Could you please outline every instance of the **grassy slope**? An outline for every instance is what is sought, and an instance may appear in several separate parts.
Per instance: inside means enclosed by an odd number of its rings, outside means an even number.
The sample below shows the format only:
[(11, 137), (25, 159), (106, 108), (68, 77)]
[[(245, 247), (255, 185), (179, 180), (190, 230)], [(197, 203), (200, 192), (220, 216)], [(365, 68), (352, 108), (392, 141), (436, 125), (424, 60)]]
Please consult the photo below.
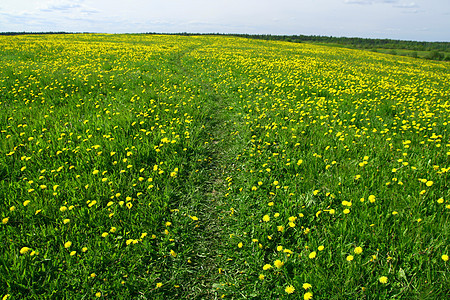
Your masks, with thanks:
[[(220, 37), (76, 35), (78, 36), (2, 37), (3, 80), (1, 84), (1, 184), (2, 218), (9, 217), (0, 234), (6, 243), (1, 246), (1, 288), (14, 298), (51, 296), (76, 298), (89, 297), (195, 298), (300, 297), (303, 283), (311, 283), (314, 298), (338, 298), (445, 297), (448, 293), (448, 265), (440, 256), (448, 252), (448, 104), (449, 65), (345, 49)], [(25, 246), (38, 253), (21, 255), (18, 251)], [(296, 288), (291, 296), (284, 291), (289, 284)], [(382, 275), (389, 279), (386, 285), (378, 281)], [(362, 247), (362, 254), (354, 254), (355, 247)], [(376, 196), (372, 204), (368, 195)]]

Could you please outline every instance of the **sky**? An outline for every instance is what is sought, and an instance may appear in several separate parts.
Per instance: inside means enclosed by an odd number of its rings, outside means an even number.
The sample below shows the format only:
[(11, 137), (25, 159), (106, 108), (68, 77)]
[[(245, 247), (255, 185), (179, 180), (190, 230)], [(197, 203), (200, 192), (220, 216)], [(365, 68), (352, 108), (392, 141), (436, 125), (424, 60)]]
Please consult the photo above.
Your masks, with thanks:
[(234, 33), (296, 35), (314, 35), (346, 37), (382, 38), (423, 41), (450, 41), (450, 0), (271, 0), (120, 0), (0, 0), (0, 32), (32, 32), (53, 31), (115, 33), (140, 33), (144, 32), (175, 33), (185, 32), (196, 33)]

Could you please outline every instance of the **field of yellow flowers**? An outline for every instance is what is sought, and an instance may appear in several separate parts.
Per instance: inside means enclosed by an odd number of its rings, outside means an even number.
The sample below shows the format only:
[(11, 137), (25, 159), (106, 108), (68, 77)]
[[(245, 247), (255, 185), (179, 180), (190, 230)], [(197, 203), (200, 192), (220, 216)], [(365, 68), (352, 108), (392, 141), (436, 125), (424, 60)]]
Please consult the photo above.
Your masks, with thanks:
[(347, 49), (227, 37), (191, 36), (79, 34), (0, 36), (0, 286), (1, 299), (177, 299), (184, 298), (209, 299), (444, 299), (450, 296), (450, 179), (450, 64)]

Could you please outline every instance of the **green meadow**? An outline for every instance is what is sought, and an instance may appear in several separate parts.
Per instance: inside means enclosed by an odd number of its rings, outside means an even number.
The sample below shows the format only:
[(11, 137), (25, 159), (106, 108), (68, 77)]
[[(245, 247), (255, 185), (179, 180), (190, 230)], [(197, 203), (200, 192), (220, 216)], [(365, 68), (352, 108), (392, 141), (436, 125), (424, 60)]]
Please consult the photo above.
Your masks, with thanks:
[(216, 36), (69, 34), (0, 36), (0, 276), (0, 298), (5, 299), (409, 299), (445, 299), (450, 297), (450, 171), (450, 63), (328, 46)]

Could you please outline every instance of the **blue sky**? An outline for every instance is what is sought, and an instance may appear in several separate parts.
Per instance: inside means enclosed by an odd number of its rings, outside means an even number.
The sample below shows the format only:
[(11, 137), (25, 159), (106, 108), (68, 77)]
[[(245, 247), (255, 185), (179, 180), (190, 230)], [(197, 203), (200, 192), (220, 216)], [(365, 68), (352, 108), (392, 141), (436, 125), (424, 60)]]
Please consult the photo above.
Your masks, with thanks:
[(227, 33), (246, 33), (324, 35), (430, 41), (450, 41), (450, 0), (287, 0), (270, 1), (266, 0), (167, 0), (163, 1), (155, 0), (43, 0), (39, 1), (27, 0), (0, 0), (0, 31), (56, 31), (122, 33), (133, 32), (172, 32)]

